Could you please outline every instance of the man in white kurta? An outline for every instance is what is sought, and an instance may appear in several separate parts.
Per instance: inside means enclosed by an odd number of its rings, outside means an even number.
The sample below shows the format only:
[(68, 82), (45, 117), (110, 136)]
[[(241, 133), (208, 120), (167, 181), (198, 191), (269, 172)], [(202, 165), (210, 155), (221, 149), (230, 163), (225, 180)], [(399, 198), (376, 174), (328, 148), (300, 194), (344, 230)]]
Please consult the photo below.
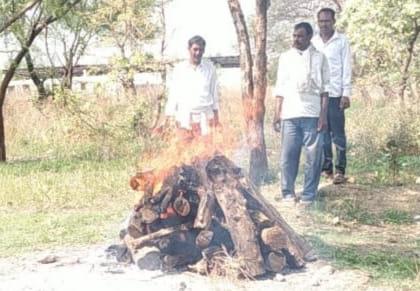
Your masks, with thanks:
[(326, 57), (312, 46), (310, 42), (313, 32), (311, 25), (305, 22), (296, 24), (293, 35), (293, 48), (280, 55), (277, 76), (277, 80), (274, 93), (277, 101), (273, 125), (275, 130), (281, 132), (282, 143), (281, 148), (281, 195), (274, 198), (289, 201), (296, 200), (295, 183), (299, 167), (300, 154), (303, 146), (305, 155), (304, 182), (304, 189), (299, 201), (304, 204), (310, 204), (316, 197), (321, 171), (323, 136), (322, 132), (326, 127), (326, 113), (328, 102), (329, 71)]
[(210, 133), (210, 127), (218, 125), (219, 121), (219, 101), (217, 87), (217, 77), (214, 65), (208, 60), (202, 59), (205, 48), (205, 40), (199, 36), (195, 36), (189, 40), (188, 45), (189, 59), (176, 65), (173, 71), (172, 77), (169, 83), (168, 100), (165, 109), (165, 116), (175, 121), (178, 128), (183, 135), (200, 136), (204, 136)]
[[(323, 8), (318, 13), (317, 17), (320, 30), (320, 34), (315, 36), (312, 41), (313, 45), (320, 51), (324, 53), (328, 60), (330, 71), (330, 85), (328, 113), (327, 115), (328, 123), (328, 129), (324, 135), (324, 153), (323, 172), (326, 177), (332, 177), (335, 171), (333, 182), (336, 184), (345, 183), (346, 160), (346, 146), (345, 121), (345, 110), (350, 106), (351, 86), (351, 56), (349, 42), (344, 34), (339, 33), (334, 29), (335, 19), (335, 11), (329, 8)], [(336, 160), (333, 164), (333, 157), (332, 144), (335, 144), (336, 154)]]

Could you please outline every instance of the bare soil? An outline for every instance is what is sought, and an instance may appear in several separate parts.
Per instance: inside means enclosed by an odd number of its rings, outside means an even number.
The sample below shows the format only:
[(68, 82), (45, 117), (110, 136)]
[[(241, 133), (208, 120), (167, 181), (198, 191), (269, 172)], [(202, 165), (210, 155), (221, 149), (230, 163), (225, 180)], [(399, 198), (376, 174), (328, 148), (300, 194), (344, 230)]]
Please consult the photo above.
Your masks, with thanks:
[[(186, 272), (175, 274), (165, 274), (160, 271), (141, 271), (134, 265), (124, 265), (116, 263), (113, 258), (107, 258), (103, 246), (92, 246), (83, 248), (36, 252), (19, 258), (0, 259), (0, 290), (9, 291), (26, 290), (49, 291), (58, 290), (62, 291), (87, 290), (99, 290), (103, 291), (120, 290), (128, 291), (135, 290), (169, 290), (173, 291), (196, 290), (265, 290), (357, 290), (364, 289), (369, 279), (367, 274), (357, 271), (340, 271), (336, 270), (325, 262), (319, 261), (308, 264), (306, 268), (297, 272), (286, 272), (282, 275), (256, 281), (242, 281), (232, 278), (208, 277)], [(52, 263), (44, 264), (39, 261), (48, 257)]]

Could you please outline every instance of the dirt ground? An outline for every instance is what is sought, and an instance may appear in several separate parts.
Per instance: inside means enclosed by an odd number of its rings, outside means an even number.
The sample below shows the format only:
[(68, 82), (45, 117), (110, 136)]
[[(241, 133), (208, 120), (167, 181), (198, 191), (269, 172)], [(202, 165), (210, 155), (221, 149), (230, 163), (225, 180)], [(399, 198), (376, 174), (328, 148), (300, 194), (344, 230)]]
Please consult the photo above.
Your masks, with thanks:
[[(35, 291), (98, 290), (104, 291), (119, 290), (129, 291), (134, 290), (168, 290), (175, 291), (198, 290), (202, 291), (211, 290), (344, 290), (387, 290), (388, 288), (371, 287), (369, 274), (358, 270), (336, 269), (327, 262), (320, 259), (307, 265), (304, 269), (296, 271), (286, 270), (283, 274), (279, 274), (274, 277), (253, 281), (242, 281), (232, 278), (206, 277), (187, 272), (171, 274), (166, 274), (159, 271), (148, 271), (140, 270), (134, 265), (124, 265), (117, 263), (113, 257), (107, 256), (105, 249), (114, 242), (103, 242), (102, 244), (87, 247), (69, 248), (35, 252), (20, 257), (0, 259), (0, 291), (31, 290)], [(401, 195), (402, 188), (391, 189), (385, 193), (383, 189), (376, 189), (376, 192), (362, 186), (349, 185), (343, 188), (328, 185), (323, 188), (323, 195), (331, 202), (343, 195), (368, 202), (363, 205), (372, 205), (383, 209), (388, 204), (394, 207), (400, 202), (402, 207), (413, 212), (420, 210), (419, 189), (405, 189), (405, 195)], [(338, 228), (348, 229), (353, 226), (342, 223), (338, 226), (333, 224), (327, 225), (318, 225), (309, 211), (275, 202), (270, 195), (268, 198), (286, 219), (298, 232), (308, 234), (313, 227)], [(405, 227), (396, 227), (390, 228), (389, 235), (395, 238), (409, 229), (411, 240), (419, 233), (419, 224)], [(357, 226), (357, 231), (373, 235), (374, 227)], [(276, 185), (262, 189), (263, 193), (274, 193)], [(49, 257), (52, 261), (46, 264), (38, 261)], [(379, 235), (386, 235), (382, 226)]]
[[(225, 278), (205, 277), (191, 273), (165, 274), (160, 271), (141, 271), (134, 265), (123, 265), (116, 263), (113, 258), (107, 258), (104, 246), (93, 246), (85, 248), (57, 250), (53, 251), (33, 253), (20, 258), (0, 260), (0, 291), (26, 290), (49, 291), (58, 290), (62, 291), (87, 290), (99, 290), (103, 291), (120, 290), (128, 291), (135, 290), (169, 290), (174, 291), (199, 290), (203, 291), (210, 290), (310, 290), (357, 290), (366, 289), (369, 278), (367, 274), (357, 271), (339, 271), (322, 261), (318, 261), (308, 264), (306, 268), (297, 272), (287, 272), (272, 278), (255, 281), (246, 281), (230, 280)], [(48, 256), (52, 257), (56, 261), (48, 264), (43, 264), (38, 261)]]

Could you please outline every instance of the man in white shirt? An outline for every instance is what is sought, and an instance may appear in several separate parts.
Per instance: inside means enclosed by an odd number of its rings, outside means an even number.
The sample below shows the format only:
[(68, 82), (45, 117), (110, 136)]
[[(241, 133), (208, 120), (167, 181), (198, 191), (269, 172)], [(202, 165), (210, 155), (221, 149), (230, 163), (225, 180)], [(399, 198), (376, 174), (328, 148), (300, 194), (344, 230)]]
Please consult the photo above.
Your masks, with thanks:
[[(315, 199), (320, 178), (321, 171), (323, 136), (322, 132), (326, 127), (326, 119), (328, 100), (329, 69), (326, 57), (311, 45), (311, 40), (313, 33), (310, 23), (302, 22), (295, 26), (293, 34), (293, 48), (280, 55), (277, 76), (277, 80), (274, 92), (277, 100), (273, 125), (275, 130), (281, 133), (282, 142), (281, 155), (281, 187), (282, 199), (286, 201), (296, 201), (295, 188), (295, 182), (298, 172), (301, 150), (303, 145), (305, 154), (304, 189), (300, 199), (300, 203), (309, 204)], [(281, 197), (276, 196), (276, 200)]]
[[(335, 19), (335, 11), (329, 8), (323, 8), (318, 12), (317, 17), (320, 34), (314, 37), (312, 41), (313, 45), (320, 51), (324, 53), (328, 60), (330, 71), (330, 85), (328, 113), (328, 129), (325, 133), (324, 140), (324, 152), (323, 173), (329, 178), (334, 177), (333, 183), (340, 184), (345, 182), (346, 157), (345, 110), (350, 106), (351, 84), (351, 56), (349, 42), (345, 36), (334, 29)], [(334, 143), (336, 151), (335, 174), (333, 176), (333, 158), (332, 143)]]
[(178, 129), (178, 134), (183, 138), (190, 139), (199, 136), (204, 136), (210, 133), (209, 127), (219, 125), (219, 101), (217, 89), (217, 79), (215, 67), (210, 61), (202, 59), (205, 49), (206, 41), (200, 36), (193, 36), (188, 42), (189, 59), (176, 65), (173, 72), (168, 88), (168, 100), (165, 109), (166, 124), (171, 120), (175, 122)]

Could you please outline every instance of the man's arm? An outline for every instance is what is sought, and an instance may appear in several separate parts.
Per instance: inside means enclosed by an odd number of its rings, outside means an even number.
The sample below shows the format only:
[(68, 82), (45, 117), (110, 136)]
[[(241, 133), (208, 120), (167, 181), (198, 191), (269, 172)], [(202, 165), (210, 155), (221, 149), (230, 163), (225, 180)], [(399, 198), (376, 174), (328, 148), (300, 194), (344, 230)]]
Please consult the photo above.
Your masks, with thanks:
[(153, 131), (156, 134), (161, 133), (165, 127), (170, 127), (174, 123), (175, 115), (178, 105), (178, 95), (176, 85), (177, 71), (176, 66), (173, 72), (172, 77), (168, 82), (167, 95), (168, 96), (167, 101), (165, 105), (164, 112), (157, 123), (157, 124)]
[(280, 132), (281, 130), (281, 120), (282, 106), (285, 94), (285, 88), (287, 81), (287, 76), (286, 72), (287, 66), (285, 63), (284, 57), (282, 54), (279, 59), (277, 73), (277, 77), (275, 86), (274, 91), (274, 96), (276, 97), (275, 112), (273, 123), (273, 127), (276, 132)]
[(327, 119), (328, 105), (329, 99), (328, 92), (325, 92), (321, 93), (321, 108), (320, 117), (319, 117), (317, 130), (320, 131), (327, 129)]
[(350, 46), (348, 41), (347, 38), (345, 38), (341, 56), (342, 60), (343, 68), (343, 78), (342, 82), (343, 88), (343, 95), (341, 99), (340, 106), (340, 110), (344, 110), (349, 107), (350, 107), (350, 100), (352, 85), (351, 86), (352, 66), (352, 62)]
[(213, 66), (213, 70), (210, 85), (211, 94), (213, 98), (213, 105), (212, 107), (214, 115), (213, 120), (213, 124), (214, 126), (218, 126), (220, 124), (219, 113), (219, 100), (218, 87), (217, 76), (215, 68)]
[(328, 92), (330, 89), (330, 74), (328, 62), (327, 58), (323, 55), (322, 67), (321, 71), (322, 75), (322, 79), (323, 83), (322, 84), (320, 97), (321, 99), (321, 106), (320, 117), (319, 117), (317, 130), (320, 131), (325, 130), (327, 127), (327, 114), (328, 110), (329, 96)]
[(276, 132), (281, 132), (281, 115), (283, 100), (284, 98), (281, 96), (276, 96), (275, 112), (273, 122), (273, 127)]

